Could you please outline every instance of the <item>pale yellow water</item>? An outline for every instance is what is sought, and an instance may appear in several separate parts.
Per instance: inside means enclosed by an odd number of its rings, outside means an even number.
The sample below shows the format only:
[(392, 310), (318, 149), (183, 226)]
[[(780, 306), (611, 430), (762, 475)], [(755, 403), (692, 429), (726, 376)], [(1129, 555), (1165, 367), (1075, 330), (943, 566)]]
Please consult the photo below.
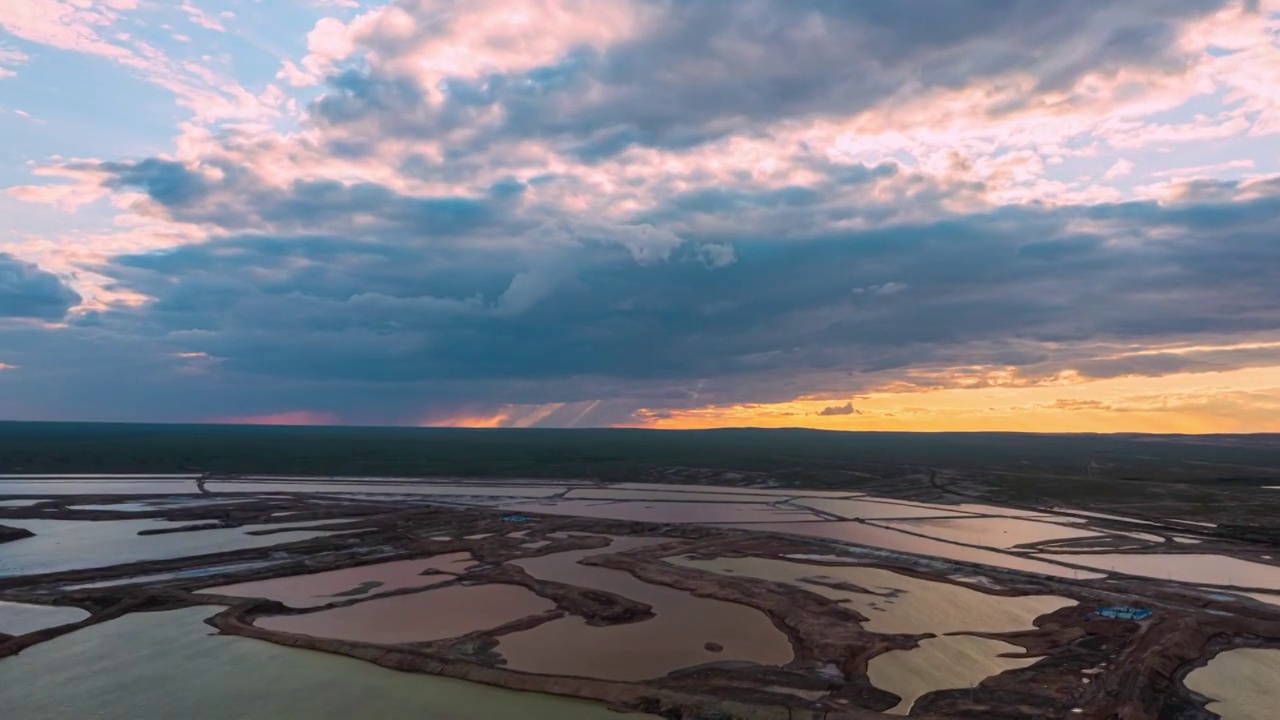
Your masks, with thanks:
[(657, 717), (616, 714), (596, 704), (553, 696), (519, 692), (428, 675), (398, 672), (344, 656), (294, 649), (247, 638), (219, 635), (202, 621), (222, 608), (199, 607), (167, 612), (133, 614), (42, 643), (0, 662), (0, 717), (15, 720), (323, 720), (618, 720)]
[[(989, 594), (968, 587), (921, 579), (878, 568), (855, 566), (830, 567), (757, 557), (698, 560), (684, 556), (667, 558), (665, 562), (719, 574), (760, 578), (788, 584), (837, 601), (868, 618), (864, 626), (869, 631), (890, 634), (908, 634), (966, 632), (1002, 633), (1033, 629), (1036, 617), (1077, 604), (1069, 598), (1045, 595), (1010, 597)], [(802, 580), (819, 576), (829, 578), (828, 582), (846, 582), (865, 589), (870, 593), (856, 592)]]
[(1007, 549), (1023, 544), (1086, 537), (1098, 537), (1099, 533), (1084, 529), (1031, 520), (1012, 518), (974, 518), (957, 519), (880, 521), (875, 524), (924, 535), (942, 540), (1001, 549)]
[(299, 615), (263, 617), (254, 624), (266, 629), (318, 637), (389, 645), (431, 641), (461, 636), (471, 632), (493, 628), (533, 615), (555, 609), (555, 604), (522, 587), (513, 585), (477, 585), (473, 586), (453, 586), (404, 595), (368, 600), (348, 606)]
[[(5, 525), (31, 530), (36, 536), (0, 544), (0, 577), (17, 576), (101, 567), (135, 562), (189, 557), (243, 549), (267, 547), (327, 535), (326, 531), (296, 530), (291, 529), (348, 521), (338, 520), (311, 522), (264, 524), (146, 536), (138, 535), (141, 530), (168, 529), (194, 523), (147, 519), (92, 521), (37, 519), (4, 520)], [(288, 530), (267, 535), (248, 535), (252, 530)]]
[[(334, 597), (338, 593), (345, 593), (368, 583), (379, 582), (379, 586), (369, 588), (355, 597), (372, 597), (401, 589), (432, 586), (452, 579), (454, 575), (462, 573), (475, 562), (469, 553), (459, 552), (422, 559), (387, 562), (303, 575), (296, 575), (251, 582), (205, 588), (196, 592), (237, 597), (255, 597), (276, 600), (290, 607), (299, 608), (316, 607), (351, 598), (347, 596)], [(423, 575), (432, 570), (450, 574)]]
[(1262, 588), (1280, 590), (1280, 567), (1220, 555), (1204, 554), (1157, 554), (1084, 553), (1080, 554), (1039, 554), (1038, 557), (1105, 570), (1111, 570), (1147, 577), (1169, 579), (1196, 584)]
[(819, 510), (848, 520), (861, 519), (944, 517), (963, 517), (963, 514), (938, 506), (925, 506), (863, 500), (812, 498), (802, 498), (791, 501), (791, 504)]
[(1186, 686), (1192, 690), (1215, 700), (1208, 705), (1208, 710), (1217, 714), (1224, 720), (1272, 720), (1277, 717), (1280, 707), (1280, 650), (1271, 649), (1241, 648), (1223, 652), (1214, 657), (1206, 666), (1190, 673), (1185, 680)]
[(893, 650), (875, 657), (868, 663), (868, 678), (875, 687), (894, 693), (901, 698), (901, 702), (886, 713), (900, 715), (907, 715), (918, 698), (932, 691), (974, 687), (983, 680), (1011, 669), (1026, 667), (1035, 663), (1039, 658), (1014, 659), (998, 657), (1003, 653), (1023, 653), (1022, 648), (1001, 641), (965, 636), (945, 636), (921, 640), (919, 647), (909, 650)]
[(629, 501), (685, 501), (708, 502), (753, 503), (766, 503), (777, 502), (780, 498), (772, 496), (743, 494), (735, 494), (719, 492), (695, 492), (672, 490), (585, 489), (574, 489), (564, 496), (569, 499), (590, 499), (599, 500), (603, 499)]
[[(505, 657), (510, 668), (532, 673), (620, 680), (641, 680), (661, 677), (677, 669), (718, 661), (734, 660), (781, 666), (793, 660), (793, 652), (786, 635), (776, 628), (764, 613), (744, 605), (697, 597), (678, 590), (643, 582), (623, 571), (578, 564), (580, 558), (653, 545), (668, 540), (651, 538), (616, 538), (610, 548), (578, 551), (513, 561), (534, 577), (609, 592), (651, 605), (656, 617), (636, 623), (601, 627), (589, 626), (582, 618), (571, 616), (501, 638), (497, 650)], [(717, 653), (704, 649), (707, 642), (719, 643), (725, 649)]]
[(504, 509), (534, 513), (658, 523), (706, 523), (737, 522), (741, 523), (782, 522), (801, 520), (820, 520), (818, 516), (803, 510), (776, 508), (760, 503), (663, 502), (612, 502), (605, 500), (565, 500), (555, 502), (511, 504), (500, 506)]
[(980, 548), (966, 547), (930, 538), (914, 536), (894, 530), (859, 522), (845, 521), (841, 522), (812, 522), (774, 523), (758, 525), (728, 524), (724, 526), (752, 530), (777, 532), (812, 537), (831, 539), (849, 543), (901, 552), (935, 557), (1058, 577), (1083, 579), (1104, 577), (1105, 575), (1085, 570), (1076, 570), (1026, 557), (1018, 557)]
[(0, 601), (0, 633), (17, 636), (48, 628), (74, 623), (89, 617), (90, 612), (74, 607), (38, 605)]

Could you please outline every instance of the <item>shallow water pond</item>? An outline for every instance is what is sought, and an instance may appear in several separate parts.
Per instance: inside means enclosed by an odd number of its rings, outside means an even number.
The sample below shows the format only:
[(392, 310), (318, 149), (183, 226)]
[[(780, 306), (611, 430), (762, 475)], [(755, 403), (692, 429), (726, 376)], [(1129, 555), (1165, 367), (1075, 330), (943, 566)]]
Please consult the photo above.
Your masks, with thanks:
[[(196, 592), (237, 597), (257, 597), (279, 601), (292, 608), (305, 608), (316, 607), (355, 597), (371, 597), (402, 589), (431, 586), (450, 580), (475, 562), (466, 551), (427, 558), (379, 563), (322, 572), (205, 588)], [(431, 571), (448, 574), (427, 574)]]
[[(142, 530), (179, 527), (194, 524), (190, 521), (173, 522), (159, 519), (137, 519), (94, 521), (26, 519), (4, 521), (4, 525), (29, 529), (36, 536), (0, 544), (0, 577), (7, 577), (102, 567), (145, 561), (181, 558), (229, 551), (272, 546), (327, 535), (325, 531), (300, 531), (287, 528), (318, 526), (335, 521), (269, 524), (144, 536), (137, 535)], [(286, 529), (285, 532), (257, 536), (246, 533), (269, 529)]]
[(876, 523), (886, 527), (924, 535), (941, 540), (1000, 549), (1008, 549), (1024, 544), (1100, 536), (1100, 533), (1081, 528), (1023, 519), (999, 517), (925, 520), (887, 520)]
[(416, 673), (402, 673), (344, 656), (294, 649), (247, 638), (219, 635), (202, 621), (222, 608), (194, 608), (165, 612), (133, 614), (57, 638), (0, 661), (0, 704), (7, 719), (93, 718), (97, 720), (137, 720), (141, 718), (169, 718), (187, 720), (279, 720), (286, 717), (313, 720), (424, 720), (492, 720), (499, 717), (526, 720), (620, 720), (650, 716), (617, 714), (592, 703), (532, 693), (524, 693)]
[(1086, 554), (1040, 554), (1038, 557), (1100, 569), (1116, 571), (1134, 575), (1205, 585), (1232, 586), (1280, 590), (1280, 567), (1220, 555), (1204, 554), (1154, 554), (1090, 553)]
[(390, 645), (446, 639), (496, 627), (554, 609), (555, 604), (522, 587), (513, 585), (485, 585), (463, 586), (456, 585), (417, 593), (372, 599), (347, 606), (299, 615), (262, 617), (255, 624), (262, 628), (317, 637)]
[(819, 516), (802, 509), (790, 508), (777, 508), (761, 503), (673, 502), (619, 502), (604, 500), (563, 500), (565, 501), (503, 505), (504, 509), (524, 512), (643, 522), (668, 523), (767, 523), (812, 520), (820, 520)]
[(768, 531), (835, 540), (863, 546), (983, 565), (1059, 577), (1084, 579), (1105, 577), (1105, 575), (1085, 570), (1078, 570), (1026, 557), (1019, 557), (979, 548), (967, 547), (935, 539), (917, 536), (865, 523), (846, 521), (826, 522), (775, 523), (755, 525), (729, 524), (724, 526), (761, 531)]
[(1185, 678), (1185, 685), (1192, 690), (1214, 700), (1206, 708), (1211, 712), (1217, 713), (1224, 720), (1270, 720), (1276, 717), (1276, 709), (1280, 704), (1280, 650), (1272, 649), (1241, 648), (1226, 651), (1217, 655), (1204, 667), (1194, 670)]
[[(1045, 595), (1011, 597), (996, 595), (949, 583), (921, 579), (879, 568), (856, 566), (833, 567), (754, 557), (701, 560), (685, 556), (667, 558), (665, 562), (718, 574), (759, 578), (794, 586), (836, 601), (868, 618), (863, 626), (874, 633), (909, 634), (967, 632), (1001, 633), (1032, 629), (1034, 620), (1040, 616), (1078, 603), (1068, 598)], [(848, 583), (867, 591), (862, 592), (834, 587), (838, 583)]]
[[(533, 629), (501, 637), (497, 651), (503, 655), (511, 669), (534, 673), (618, 680), (641, 680), (661, 677), (677, 669), (718, 661), (747, 661), (767, 665), (784, 665), (794, 658), (789, 639), (760, 611), (745, 605), (697, 597), (682, 591), (642, 581), (625, 572), (577, 563), (586, 556), (615, 553), (669, 541), (661, 538), (615, 538), (609, 548), (575, 551), (513, 561), (533, 577), (576, 585), (583, 588), (606, 591), (650, 605), (656, 617), (636, 623), (599, 627), (587, 625), (582, 618), (572, 616), (546, 623)], [(717, 653), (705, 648), (708, 642), (718, 643), (724, 649)]]
[(967, 636), (945, 636), (921, 640), (918, 647), (908, 650), (893, 650), (874, 657), (868, 662), (867, 675), (874, 687), (894, 693), (901, 698), (901, 702), (886, 713), (898, 715), (907, 715), (918, 699), (925, 694), (940, 690), (969, 688), (975, 686), (983, 680), (1011, 669), (1026, 667), (1035, 663), (1039, 658), (1006, 658), (999, 655), (1010, 653), (1023, 654), (1022, 648), (1001, 641)]
[(0, 633), (17, 636), (48, 628), (74, 623), (89, 617), (90, 613), (79, 608), (56, 606), (38, 605), (0, 601)]

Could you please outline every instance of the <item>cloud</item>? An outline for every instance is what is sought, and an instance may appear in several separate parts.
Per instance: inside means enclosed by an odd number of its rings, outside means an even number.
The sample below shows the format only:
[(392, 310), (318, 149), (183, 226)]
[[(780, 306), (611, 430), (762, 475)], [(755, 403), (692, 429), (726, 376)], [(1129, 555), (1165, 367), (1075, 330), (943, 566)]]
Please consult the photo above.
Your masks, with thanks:
[[(91, 380), (119, 376), (147, 384), (146, 401), (126, 412), (177, 418), (189, 406), (206, 418), (317, 416), (356, 422), (576, 425), (624, 423), (714, 404), (747, 414), (768, 403), (808, 398), (798, 417), (873, 388), (915, 395), (950, 389), (1042, 390), (1107, 378), (1280, 365), (1280, 353), (1260, 341), (1279, 330), (1280, 293), (1270, 268), (1279, 266), (1280, 179), (1254, 133), (1269, 133), (1277, 58), (1266, 17), (1241, 15), (1238, 0), (1149, 0), (1054, 5), (1025, 0), (729, 2), (400, 0), (318, 19), (289, 59), (272, 48), (248, 87), (206, 67), (239, 67), (212, 52), (232, 38), (198, 33), (190, 52), (211, 52), (197, 64), (121, 35), (133, 3), (17, 1), (39, 15), (0, 18), (18, 38), (106, 58), (173, 92), (191, 112), (165, 153), (126, 158), (107, 148), (95, 159), (53, 159), (32, 167), (39, 179), (4, 189), (33, 213), (80, 212), (66, 230), (3, 240), (24, 269), (86, 299), (64, 326), (44, 334), (0, 328), (28, 389), (4, 388), (34, 414), (60, 378), (77, 378), (61, 395), (107, 408)], [(112, 228), (83, 233), (77, 224), (113, 211)], [(67, 303), (53, 303), (41, 319), (65, 318)], [(248, 31), (252, 14), (242, 11), (234, 29)], [(222, 22), (186, 2), (189, 16)]]
[[(534, 403), (614, 397), (649, 386), (706, 380), (710, 394), (740, 400), (791, 377), (820, 385), (835, 377), (958, 364), (1049, 368), (1053, 359), (1103, 375), (1115, 373), (1091, 348), (1102, 342), (1151, 343), (1272, 333), (1279, 329), (1280, 292), (1265, 269), (1280, 265), (1269, 231), (1280, 215), (1280, 182), (1224, 183), (1188, 190), (1181, 204), (1125, 203), (1052, 209), (1025, 208), (856, 232), (832, 231), (782, 241), (739, 230), (735, 263), (709, 269), (702, 245), (650, 231), (564, 225), (507, 235), (524, 221), (480, 202), (416, 201), (376, 188), (296, 185), (294, 195), (240, 197), (250, 210), (232, 208), (220, 187), (184, 168), (152, 163), (104, 168), (142, 189), (163, 208), (235, 231), (249, 215), (303, 234), (233, 234), (206, 243), (118, 258), (96, 270), (122, 289), (155, 299), (148, 305), (104, 313), (101, 322), (133, 332), (190, 335), (189, 351), (206, 352), (237, 372), (356, 381), (446, 381), (505, 388), (512, 401)], [(319, 234), (320, 228), (365, 213), (381, 219), (353, 236)], [(1130, 370), (1163, 371), (1195, 360), (1154, 356), (1123, 361)], [(891, 302), (866, 304), (847, 291), (851, 283)]]
[(24, 64), (30, 59), (28, 55), (18, 50), (0, 44), (0, 80), (17, 76), (17, 71), (11, 69), (15, 66)]
[[(618, 3), (602, 14), (595, 3), (521, 4), (522, 14), (502, 3), (503, 12), (550, 30), (516, 56), (508, 40), (518, 30), (490, 3), (475, 4), (400, 2), (342, 24), (327, 19), (311, 35), (312, 54), (302, 64), (319, 73), (363, 52), (370, 59), (366, 69), (345, 71), (339, 93), (317, 104), (314, 112), (332, 126), (402, 137), (457, 136), (475, 145), (515, 138), (540, 138), (586, 160), (608, 157), (634, 147), (686, 148), (788, 118), (853, 117), (877, 107), (983, 82), (1012, 89), (987, 111), (999, 113), (1034, 107), (1042, 97), (1068, 92), (1085, 77), (1113, 77), (1132, 67), (1173, 75), (1192, 60), (1179, 42), (1180, 27), (1231, 4), (1230, 0), (1138, 0), (1121, 4), (1076, 3), (1045, 12), (1041, 2), (952, 0), (928, 5), (936, 24), (921, 27), (919, 3), (880, 1), (840, 6), (818, 0), (756, 0), (742, 3)], [(981, 41), (994, 35), (1004, 39), (998, 49)], [(395, 87), (394, 102), (384, 93)]]
[(820, 416), (843, 416), (861, 414), (859, 410), (855, 409), (851, 401), (843, 405), (826, 407), (816, 414)]
[[(205, 29), (222, 33), (227, 30), (220, 20), (206, 13), (201, 9), (197, 7), (188, 0), (184, 0), (180, 7), (181, 10), (188, 15), (191, 22)], [(234, 18), (234, 13), (230, 17)]]
[(1108, 169), (1104, 175), (1104, 179), (1113, 179), (1131, 175), (1135, 164), (1130, 161), (1125, 159), (1119, 159)]
[(13, 319), (60, 320), (65, 317), (69, 309), (79, 303), (81, 298), (57, 277), (33, 264), (25, 262), (5, 252), (0, 252), (0, 319)]
[(341, 423), (339, 417), (332, 413), (299, 410), (260, 415), (220, 417), (207, 420), (207, 422), (218, 424), (293, 426), (333, 425)]

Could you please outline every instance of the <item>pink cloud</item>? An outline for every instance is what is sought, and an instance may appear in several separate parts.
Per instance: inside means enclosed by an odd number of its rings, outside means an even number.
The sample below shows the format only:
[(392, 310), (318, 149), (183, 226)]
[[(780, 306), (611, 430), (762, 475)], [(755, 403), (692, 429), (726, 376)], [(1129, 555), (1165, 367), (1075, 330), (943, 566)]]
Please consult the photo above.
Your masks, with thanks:
[(335, 425), (340, 424), (340, 418), (334, 413), (318, 411), (298, 410), (271, 414), (238, 416), (227, 416), (212, 418), (206, 421), (213, 424), (264, 425), (287, 425), (296, 426), (319, 425)]

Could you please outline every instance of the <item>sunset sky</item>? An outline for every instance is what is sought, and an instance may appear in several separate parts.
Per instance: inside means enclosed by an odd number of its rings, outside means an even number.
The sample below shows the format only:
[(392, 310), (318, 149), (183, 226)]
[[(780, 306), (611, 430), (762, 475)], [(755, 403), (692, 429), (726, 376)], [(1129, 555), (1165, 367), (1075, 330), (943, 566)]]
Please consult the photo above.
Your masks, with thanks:
[(0, 0), (0, 419), (584, 427), (806, 426), (833, 429), (1211, 432), (1280, 431), (1280, 0), (188, 0)]

